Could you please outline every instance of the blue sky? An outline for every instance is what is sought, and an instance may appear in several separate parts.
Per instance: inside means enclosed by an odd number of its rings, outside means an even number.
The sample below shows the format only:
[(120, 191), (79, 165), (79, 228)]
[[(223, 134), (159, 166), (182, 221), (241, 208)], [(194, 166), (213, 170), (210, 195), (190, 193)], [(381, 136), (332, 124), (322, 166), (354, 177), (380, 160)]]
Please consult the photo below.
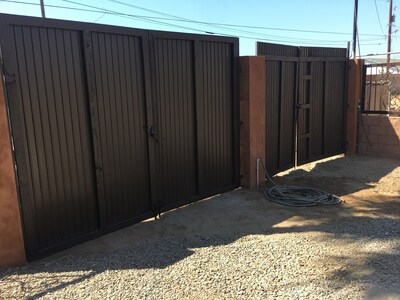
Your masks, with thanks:
[[(46, 17), (51, 18), (62, 19), (118, 25), (129, 27), (174, 31), (200, 33), (211, 32), (217, 34), (240, 36), (240, 55), (255, 55), (255, 44), (256, 40), (277, 43), (303, 46), (347, 47), (347, 41), (352, 40), (354, 1), (350, 0), (288, 0), (284, 1), (272, 0), (165, 0), (89, 0), (85, 1), (73, 0), (44, 0), (46, 6)], [(389, 4), (387, 0), (359, 0), (359, 35), (362, 54), (386, 52)], [(0, 12), (34, 16), (40, 16), (40, 7), (36, 5), (19, 4), (0, 0)], [(394, 22), (393, 30), (392, 51), (400, 51), (399, 29)], [(272, 29), (243, 28), (234, 26), (208, 25), (193, 22), (193, 20), (202, 22), (265, 27)], [(50, 5), (77, 8), (98, 11), (94, 12), (73, 10), (50, 7)], [(105, 14), (104, 10), (128, 14), (137, 17)], [(16, 0), (38, 4), (40, 0)], [(303, 32), (314, 31), (333, 32), (337, 34)], [(176, 21), (176, 16), (186, 20), (184, 22)], [(398, 5), (399, 0), (393, 0), (393, 6)], [(126, 3), (137, 7), (130, 6), (122, 3)]]

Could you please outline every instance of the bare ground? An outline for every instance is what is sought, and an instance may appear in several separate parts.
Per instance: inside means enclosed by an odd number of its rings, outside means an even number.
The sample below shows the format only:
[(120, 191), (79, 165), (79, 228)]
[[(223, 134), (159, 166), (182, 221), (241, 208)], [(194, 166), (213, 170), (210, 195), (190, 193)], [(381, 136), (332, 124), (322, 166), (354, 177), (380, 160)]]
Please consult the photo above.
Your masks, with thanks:
[(31, 298), (96, 299), (114, 298), (183, 299), (400, 299), (400, 161), (371, 157), (355, 156), (351, 157), (340, 157), (311, 164), (277, 175), (274, 179), (280, 183), (311, 186), (337, 194), (345, 201), (342, 205), (331, 207), (293, 208), (278, 205), (267, 201), (260, 190), (241, 189), (210, 198), (164, 214), (161, 220), (143, 222), (22, 267), (0, 271), (0, 298), (9, 299)]

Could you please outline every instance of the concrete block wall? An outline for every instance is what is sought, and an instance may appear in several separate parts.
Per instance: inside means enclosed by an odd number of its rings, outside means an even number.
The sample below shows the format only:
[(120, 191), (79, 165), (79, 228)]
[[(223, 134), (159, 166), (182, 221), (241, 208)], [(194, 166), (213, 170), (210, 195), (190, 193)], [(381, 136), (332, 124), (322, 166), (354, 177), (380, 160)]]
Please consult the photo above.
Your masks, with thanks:
[(362, 78), (362, 72), (365, 60), (349, 60), (349, 72), (347, 114), (346, 155), (351, 155), (356, 153), (367, 155), (375, 155), (383, 157), (396, 158), (400, 158), (400, 117), (372, 114), (367, 114), (359, 115), (359, 106), (362, 100), (362, 85), (365, 78)]
[(381, 115), (365, 114), (361, 116), (362, 120), (360, 120), (358, 128), (359, 135), (358, 150), (358, 154), (374, 155), (392, 158), (400, 158), (400, 117)]

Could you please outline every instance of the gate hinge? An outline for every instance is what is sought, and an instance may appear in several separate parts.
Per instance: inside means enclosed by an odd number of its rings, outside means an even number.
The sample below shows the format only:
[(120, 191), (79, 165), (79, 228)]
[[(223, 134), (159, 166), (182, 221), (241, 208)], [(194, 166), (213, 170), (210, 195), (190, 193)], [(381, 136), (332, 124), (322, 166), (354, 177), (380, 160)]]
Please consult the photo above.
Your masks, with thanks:
[(16, 80), (16, 75), (14, 74), (9, 73), (6, 68), (4, 64), (3, 64), (4, 80), (5, 83), (8, 84), (14, 83)]

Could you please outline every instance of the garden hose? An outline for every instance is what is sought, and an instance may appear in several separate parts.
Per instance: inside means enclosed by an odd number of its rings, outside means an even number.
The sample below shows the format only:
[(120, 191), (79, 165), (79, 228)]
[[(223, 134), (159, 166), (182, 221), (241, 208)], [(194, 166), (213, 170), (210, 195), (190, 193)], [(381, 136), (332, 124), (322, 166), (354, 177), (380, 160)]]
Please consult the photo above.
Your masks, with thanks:
[(274, 185), (273, 187), (264, 189), (264, 195), (268, 200), (282, 205), (298, 207), (305, 207), (321, 205), (336, 205), (342, 203), (342, 200), (338, 196), (316, 189), (308, 187), (296, 186), (289, 186), (279, 185), (274, 182), (269, 175), (265, 168), (264, 164), (261, 160), (266, 176), (270, 182)]

